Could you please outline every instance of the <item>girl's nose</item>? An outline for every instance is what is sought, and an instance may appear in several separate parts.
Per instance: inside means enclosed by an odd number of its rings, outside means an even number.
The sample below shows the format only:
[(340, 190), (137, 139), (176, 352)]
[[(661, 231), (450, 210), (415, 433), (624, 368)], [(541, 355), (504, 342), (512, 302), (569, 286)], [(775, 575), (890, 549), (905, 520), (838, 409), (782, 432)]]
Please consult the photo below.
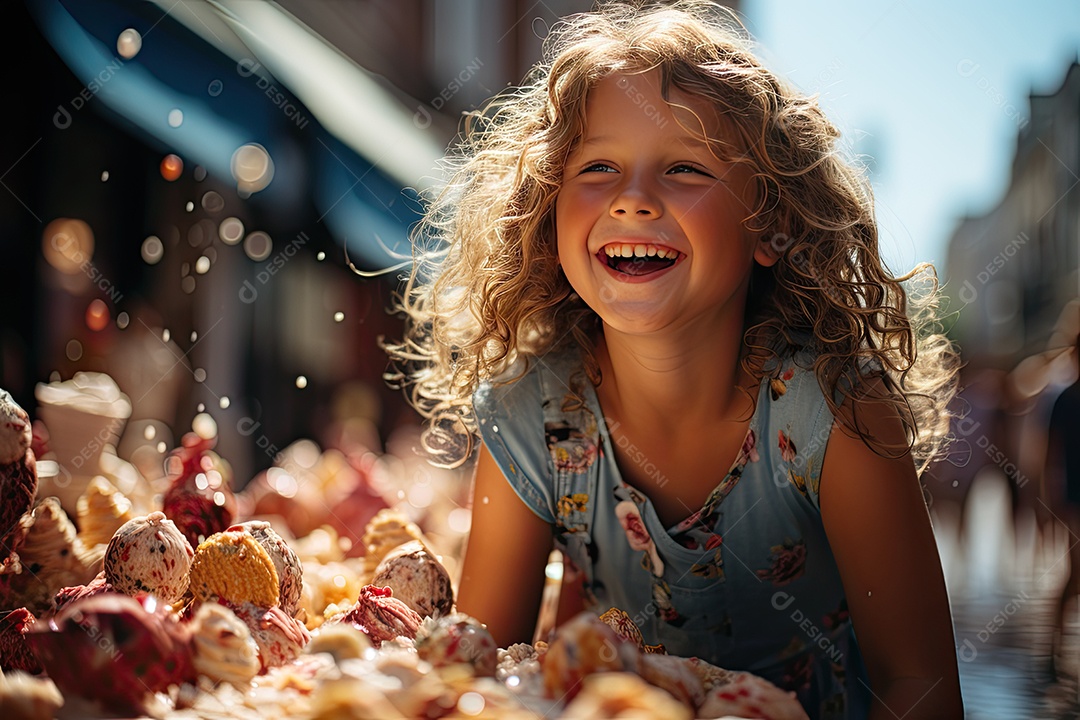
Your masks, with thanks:
[(662, 214), (661, 205), (653, 194), (649, 193), (646, 189), (635, 183), (624, 186), (611, 204), (610, 213), (613, 217), (624, 218), (633, 217), (641, 219), (655, 219)]

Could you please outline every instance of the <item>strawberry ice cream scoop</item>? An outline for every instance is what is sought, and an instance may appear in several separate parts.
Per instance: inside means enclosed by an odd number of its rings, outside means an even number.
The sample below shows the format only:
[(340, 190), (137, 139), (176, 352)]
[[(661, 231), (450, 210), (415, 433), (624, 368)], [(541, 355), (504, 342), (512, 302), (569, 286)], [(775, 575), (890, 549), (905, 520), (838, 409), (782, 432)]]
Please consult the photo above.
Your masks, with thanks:
[(141, 601), (118, 593), (105, 593), (98, 596), (72, 603), (51, 621), (36, 623), (26, 638), (48, 675), (66, 697), (80, 697), (99, 704), (104, 712), (127, 717), (145, 715), (153, 693), (166, 690), (171, 684), (196, 681), (188, 632), (154, 597), (144, 595)]
[(114, 591), (106, 579), (105, 573), (103, 570), (88, 583), (84, 585), (69, 586), (60, 589), (53, 598), (54, 614), (58, 614), (66, 607), (77, 601), (93, 597), (105, 593)]
[(382, 643), (400, 637), (405, 637), (413, 641), (423, 619), (402, 601), (394, 597), (391, 588), (372, 585), (366, 585), (361, 590), (357, 601), (353, 607), (337, 620), (350, 623), (363, 631), (371, 640), (375, 647), (380, 647)]
[(6, 671), (19, 670), (36, 675), (42, 671), (40, 663), (28, 645), (25, 636), (37, 620), (26, 608), (19, 608), (10, 612), (0, 620), (0, 670)]
[(371, 581), (373, 585), (391, 587), (394, 597), (398, 598), (421, 616), (436, 618), (451, 613), (454, 600), (451, 582), (449, 575), (439, 560), (427, 551), (419, 541), (411, 541), (400, 546), (389, 553), (379, 564)]
[(0, 389), (0, 565), (18, 565), (17, 546), (25, 535), (19, 530), (19, 519), (32, 508), (38, 482), (35, 456), (31, 449), (32, 431), (29, 415), (16, 403), (8, 392)]
[(795, 697), (794, 693), (786, 692), (763, 678), (744, 672), (736, 672), (731, 681), (712, 690), (697, 709), (697, 717), (716, 717), (731, 716), (765, 718), (769, 720), (808, 720), (807, 714)]
[(252, 603), (242, 603), (231, 608), (239, 619), (247, 626), (258, 648), (260, 662), (263, 670), (268, 668), (287, 664), (299, 656), (312, 637), (302, 622), (284, 613), (280, 607), (276, 606), (268, 608), (258, 606)]
[(194, 552), (187, 539), (164, 513), (156, 511), (144, 517), (133, 518), (122, 525), (113, 536), (108, 545), (104, 559), (104, 570), (107, 582), (117, 591), (133, 596), (140, 593), (152, 594), (170, 604), (181, 597), (187, 586), (187, 578)]
[(471, 666), (477, 676), (494, 677), (498, 659), (498, 646), (488, 629), (474, 618), (461, 613), (457, 613), (436, 619), (426, 618), (414, 639), (418, 655), (436, 667), (442, 667), (455, 664), (465, 664)]
[(227, 531), (243, 530), (250, 534), (263, 548), (269, 556), (276, 570), (279, 583), (279, 606), (289, 616), (295, 615), (299, 607), (303, 581), (303, 571), (302, 564), (296, 553), (272, 527), (269, 522), (253, 520), (231, 526)]
[(194, 433), (186, 433), (182, 439), (182, 445), (172, 451), (165, 462), (171, 484), (163, 498), (163, 511), (178, 527), (193, 548), (205, 539), (228, 528), (235, 520), (237, 505), (235, 497), (229, 485), (229, 468), (212, 452), (213, 440), (204, 439)]

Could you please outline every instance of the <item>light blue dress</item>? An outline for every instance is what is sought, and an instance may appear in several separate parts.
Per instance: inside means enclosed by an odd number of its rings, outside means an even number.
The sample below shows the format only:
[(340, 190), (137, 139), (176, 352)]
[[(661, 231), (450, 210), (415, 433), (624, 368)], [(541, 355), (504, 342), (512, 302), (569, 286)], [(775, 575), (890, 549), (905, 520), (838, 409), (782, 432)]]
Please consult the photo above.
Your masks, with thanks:
[(523, 503), (554, 528), (555, 546), (584, 574), (587, 603), (598, 613), (615, 606), (627, 612), (640, 628), (647, 644), (662, 644), (669, 654), (700, 658), (726, 669), (749, 671), (795, 692), (811, 718), (865, 718), (869, 707), (869, 681), (855, 638), (840, 577), (823, 528), (818, 499), (820, 471), (833, 419), (808, 362), (785, 361), (774, 379), (764, 379), (742, 450), (701, 509), (673, 527), (663, 527), (647, 495), (662, 491), (664, 477), (642, 457), (642, 470), (653, 480), (648, 487), (631, 487), (621, 478), (607, 424), (576, 350), (562, 350), (532, 360), (528, 373), (510, 384), (484, 383), (474, 395), (474, 409), (483, 441)]

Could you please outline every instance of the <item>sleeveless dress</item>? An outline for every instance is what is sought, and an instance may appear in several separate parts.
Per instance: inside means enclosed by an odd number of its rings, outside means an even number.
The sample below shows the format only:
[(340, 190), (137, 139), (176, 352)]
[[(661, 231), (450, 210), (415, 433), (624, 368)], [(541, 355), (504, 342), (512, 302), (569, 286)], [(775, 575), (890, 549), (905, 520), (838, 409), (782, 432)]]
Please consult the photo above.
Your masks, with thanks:
[(811, 719), (862, 718), (869, 712), (869, 682), (849, 618), (841, 580), (823, 527), (818, 498), (820, 471), (833, 420), (814, 374), (788, 358), (773, 379), (764, 379), (745, 440), (730, 470), (717, 472), (717, 484), (702, 507), (674, 526), (663, 527), (649, 499), (649, 493), (663, 492), (664, 476), (631, 448), (624, 448), (650, 479), (649, 487), (632, 487), (621, 478), (606, 420), (576, 349), (556, 351), (532, 360), (527, 373), (510, 383), (484, 383), (474, 395), (473, 405), (482, 439), (518, 496), (538, 516), (553, 526), (556, 546), (583, 576), (587, 605), (600, 614), (612, 606), (624, 610), (637, 623), (647, 644), (662, 644), (669, 654), (700, 658), (722, 668), (752, 672), (796, 694)]

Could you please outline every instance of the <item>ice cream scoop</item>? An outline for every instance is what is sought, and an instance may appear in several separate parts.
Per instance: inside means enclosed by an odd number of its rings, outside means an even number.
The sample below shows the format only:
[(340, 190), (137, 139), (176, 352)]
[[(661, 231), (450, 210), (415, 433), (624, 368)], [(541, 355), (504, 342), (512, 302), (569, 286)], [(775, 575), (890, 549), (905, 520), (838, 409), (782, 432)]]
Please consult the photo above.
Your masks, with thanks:
[(402, 512), (396, 509), (383, 509), (378, 512), (367, 525), (362, 540), (365, 547), (365, 558), (373, 570), (392, 549), (411, 541), (419, 541), (428, 552), (434, 554), (425, 538), (421, 529)]
[(67, 606), (77, 601), (105, 593), (114, 591), (106, 579), (105, 573), (103, 570), (87, 584), (64, 587), (57, 592), (53, 600), (53, 614), (57, 614)]
[(254, 603), (246, 602), (231, 607), (236, 616), (245, 623), (258, 647), (259, 657), (263, 670), (272, 667), (284, 665), (298, 657), (310, 641), (311, 636), (302, 622), (284, 613), (280, 607), (261, 607)]
[(189, 591), (196, 603), (219, 600), (235, 607), (243, 603), (252, 603), (258, 607), (267, 608), (277, 605), (280, 593), (279, 579), (272, 559), (260, 543), (247, 530), (230, 530), (213, 534), (197, 547), (191, 565), (189, 575)]
[(582, 689), (566, 707), (562, 716), (579, 720), (604, 720), (615, 717), (660, 718), (667, 720), (689, 720), (694, 717), (691, 709), (680, 703), (662, 690), (652, 686), (636, 675), (624, 672), (606, 672), (584, 678)]
[(619, 636), (635, 645), (640, 651), (644, 652), (645, 646), (640, 629), (630, 616), (624, 611), (618, 608), (613, 607), (600, 615), (600, 619), (614, 629)]
[(146, 516), (133, 518), (120, 527), (109, 542), (104, 559), (104, 570), (107, 582), (117, 591), (130, 595), (150, 592), (169, 604), (176, 601), (185, 591), (194, 553), (187, 539), (164, 513), (156, 511)]
[(215, 440), (202, 438), (192, 431), (183, 436), (181, 446), (173, 450), (165, 460), (170, 484), (163, 497), (162, 511), (174, 522), (193, 547), (215, 533), (223, 531), (234, 523), (236, 514), (236, 500), (230, 487), (230, 469), (212, 450)]
[(145, 713), (153, 693), (166, 690), (173, 683), (194, 682), (196, 675), (192, 661), (188, 631), (153, 596), (144, 596), (139, 600), (119, 593), (111, 592), (72, 603), (48, 623), (36, 623), (26, 638), (48, 675), (66, 697), (79, 697), (98, 703), (104, 712), (127, 716), (138, 716)]
[(379, 564), (371, 581), (373, 585), (391, 587), (394, 597), (398, 598), (421, 616), (437, 618), (449, 614), (453, 608), (454, 600), (450, 577), (440, 561), (426, 550), (419, 541), (413, 540), (397, 547), (388, 553)]
[(498, 646), (487, 628), (476, 619), (461, 612), (438, 618), (428, 618), (423, 621), (415, 637), (415, 646), (419, 656), (436, 667), (443, 667), (455, 664), (465, 664), (471, 667), (477, 676), (494, 676), (498, 659)]
[(103, 476), (94, 476), (87, 485), (86, 489), (77, 502), (77, 514), (79, 529), (79, 537), (83, 544), (90, 547), (101, 544), (108, 544), (117, 530), (125, 523), (135, 517), (132, 511), (132, 502)]
[(0, 567), (17, 567), (19, 562), (17, 548), (24, 536), (19, 527), (19, 520), (33, 505), (38, 483), (35, 455), (30, 448), (32, 440), (32, 428), (28, 413), (19, 406), (7, 391), (0, 390), (0, 500)]
[(191, 623), (193, 660), (196, 671), (201, 675), (216, 681), (242, 685), (248, 683), (261, 669), (259, 649), (248, 626), (230, 609), (217, 603), (204, 603), (197, 611)]
[(61, 588), (88, 582), (93, 576), (93, 565), (84, 555), (84, 548), (77, 538), (75, 528), (55, 497), (49, 497), (40, 502), (31, 512), (24, 515), (20, 522), (26, 532), (19, 550), (21, 572), (0, 575), (0, 596), (7, 607), (25, 606), (34, 613), (40, 614), (50, 610), (53, 597)]
[(662, 654), (641, 654), (638, 658), (637, 673), (652, 685), (663, 689), (690, 709), (695, 709), (704, 701), (706, 693), (701, 678), (689, 663), (687, 658)]
[(761, 677), (744, 672), (737, 672), (731, 681), (712, 690), (697, 709), (697, 717), (722, 717), (726, 716), (747, 717), (764, 717), (773, 720), (808, 720), (808, 716), (802, 706), (796, 699), (794, 693), (785, 691)]
[(347, 622), (357, 626), (369, 637), (375, 647), (380, 647), (382, 643), (400, 637), (414, 639), (422, 621), (419, 615), (400, 600), (394, 597), (391, 588), (367, 585), (362, 588), (357, 602), (345, 613), (331, 621)]
[(576, 615), (557, 629), (555, 636), (541, 660), (545, 691), (548, 697), (570, 699), (580, 690), (582, 679), (596, 672), (623, 671), (633, 672), (637, 669), (639, 653), (634, 644), (625, 640), (595, 614), (586, 610)]
[(327, 653), (333, 656), (337, 663), (345, 659), (362, 658), (367, 650), (373, 647), (367, 635), (350, 623), (328, 623), (321, 626), (312, 633), (312, 639), (305, 651), (310, 654)]
[(52, 720), (59, 716), (58, 711), (64, 704), (64, 700), (55, 684), (48, 678), (34, 677), (22, 671), (12, 671), (7, 673), (0, 673), (0, 708), (6, 720)]
[(27, 643), (25, 637), (37, 620), (34, 615), (25, 608), (19, 608), (6, 614), (0, 621), (0, 670), (6, 672), (14, 670), (19, 670), (36, 675), (42, 671), (40, 663)]
[(294, 616), (299, 608), (303, 582), (303, 567), (296, 553), (272, 527), (269, 522), (253, 520), (231, 526), (229, 530), (240, 530), (248, 532), (266, 551), (274, 565), (279, 581), (279, 606), (287, 615)]

